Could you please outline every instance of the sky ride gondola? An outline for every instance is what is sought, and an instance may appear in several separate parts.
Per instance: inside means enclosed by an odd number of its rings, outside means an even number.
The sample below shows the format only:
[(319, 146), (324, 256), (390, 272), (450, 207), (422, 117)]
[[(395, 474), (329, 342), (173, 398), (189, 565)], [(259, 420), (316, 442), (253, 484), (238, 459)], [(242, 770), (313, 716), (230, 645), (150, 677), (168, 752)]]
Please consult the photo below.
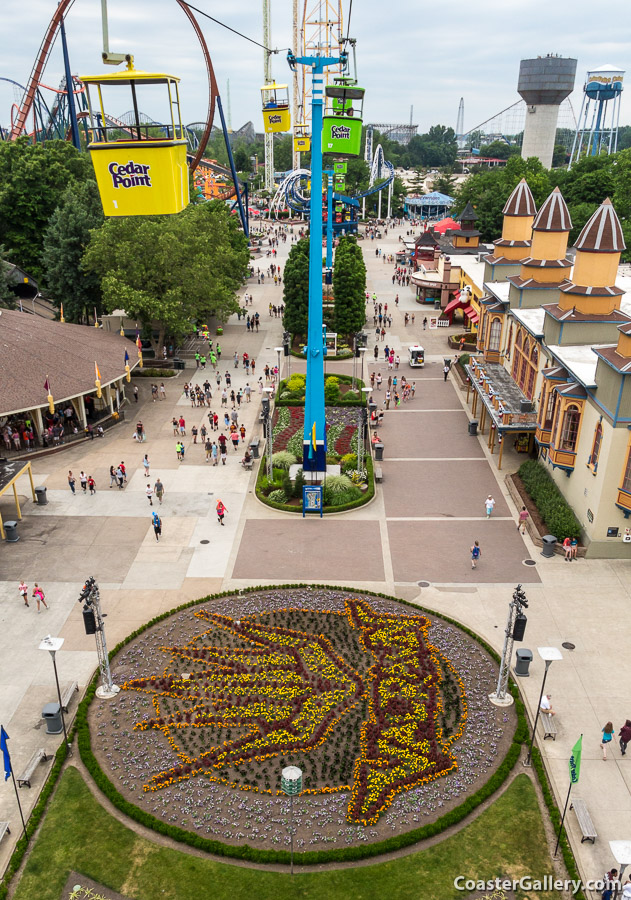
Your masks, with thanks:
[[(80, 80), (87, 86), (88, 106), (91, 123), (91, 140), (88, 146), (93, 162), (105, 216), (176, 214), (189, 204), (189, 185), (187, 159), (187, 140), (180, 113), (179, 78), (165, 73), (148, 73), (134, 69), (131, 57), (127, 69), (117, 73), (83, 76)], [(124, 87), (130, 90), (134, 119), (126, 135), (122, 139), (120, 129), (108, 124), (103, 96), (105, 88), (115, 88), (117, 95)], [(158, 125), (140, 122), (138, 94), (148, 86), (166, 88), (170, 115), (167, 123)], [(93, 103), (95, 87), (99, 105)], [(118, 108), (126, 108), (118, 99)]]
[(326, 106), (323, 118), (322, 145), (322, 152), (342, 158), (354, 157), (361, 155), (361, 147), (364, 97), (365, 89), (358, 86), (353, 78), (346, 76), (337, 76), (332, 84), (325, 86)]
[(308, 123), (296, 123), (294, 126), (294, 131), (293, 146), (294, 152), (309, 152), (311, 145), (311, 140)]
[(262, 100), (262, 109), (265, 134), (288, 132), (291, 126), (291, 118), (289, 100), (288, 85), (273, 82), (265, 85), (261, 88)]

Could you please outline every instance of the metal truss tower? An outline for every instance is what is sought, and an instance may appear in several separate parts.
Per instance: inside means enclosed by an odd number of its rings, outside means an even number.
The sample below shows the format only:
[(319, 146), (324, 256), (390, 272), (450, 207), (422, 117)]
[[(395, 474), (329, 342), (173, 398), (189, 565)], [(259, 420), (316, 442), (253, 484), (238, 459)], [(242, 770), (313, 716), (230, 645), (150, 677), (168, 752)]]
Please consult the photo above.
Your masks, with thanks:
[[(274, 135), (271, 133), (265, 133), (264, 140), (265, 162), (265, 176), (264, 187), (272, 196), (274, 192), (274, 148), (273, 141)], [(269, 48), (271, 43), (271, 19), (270, 0), (263, 0), (263, 43), (264, 47)], [(264, 84), (268, 84), (272, 83), (272, 75), (271, 54), (268, 50), (264, 50)]]
[[(342, 53), (342, 35), (343, 29), (342, 0), (304, 0), (301, 33), (301, 52), (304, 57), (319, 55), (326, 57), (340, 57)], [(306, 123), (311, 122), (311, 72), (303, 65), (301, 73), (300, 121)], [(336, 75), (341, 72), (340, 64), (324, 69), (324, 85), (330, 83)]]

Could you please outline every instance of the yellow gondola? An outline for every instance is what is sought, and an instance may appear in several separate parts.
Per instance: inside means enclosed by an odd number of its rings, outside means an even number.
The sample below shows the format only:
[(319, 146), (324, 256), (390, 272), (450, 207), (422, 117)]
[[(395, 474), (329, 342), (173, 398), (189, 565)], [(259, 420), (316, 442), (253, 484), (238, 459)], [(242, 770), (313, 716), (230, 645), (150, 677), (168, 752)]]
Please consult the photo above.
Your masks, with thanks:
[(262, 101), (262, 109), (265, 133), (276, 133), (287, 132), (291, 126), (291, 118), (289, 104), (288, 84), (278, 84), (274, 82), (261, 87)]
[(293, 141), (294, 152), (308, 152), (310, 149), (310, 135), (307, 123), (294, 124), (294, 143)]
[[(87, 147), (91, 153), (105, 216), (127, 216), (176, 214), (189, 204), (189, 182), (184, 129), (181, 121), (178, 78), (168, 74), (137, 71), (131, 63), (126, 71), (105, 75), (83, 76), (80, 80), (86, 85), (89, 112), (91, 121), (91, 140)], [(139, 91), (148, 86), (166, 86), (171, 120), (167, 124), (141, 123), (139, 109)], [(132, 124), (119, 122), (107, 113), (103, 99), (104, 87), (117, 89), (117, 97), (125, 86), (131, 92)], [(98, 95), (98, 106), (93, 105), (89, 89), (95, 85)], [(117, 102), (116, 111), (129, 107), (129, 101), (121, 97)]]

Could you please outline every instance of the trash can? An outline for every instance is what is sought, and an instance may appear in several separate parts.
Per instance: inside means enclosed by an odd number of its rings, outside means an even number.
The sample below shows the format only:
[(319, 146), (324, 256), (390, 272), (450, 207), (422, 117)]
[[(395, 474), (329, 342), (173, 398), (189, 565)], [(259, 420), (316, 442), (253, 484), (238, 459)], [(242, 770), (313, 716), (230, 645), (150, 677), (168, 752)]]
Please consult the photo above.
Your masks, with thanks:
[(249, 445), (250, 452), (253, 459), (259, 459), (259, 440), (252, 440)]
[(514, 675), (522, 677), (529, 677), (529, 667), (534, 655), (531, 650), (526, 648), (519, 648), (516, 652), (516, 663), (514, 669)]
[(554, 556), (554, 549), (557, 542), (557, 538), (552, 535), (545, 535), (542, 540), (543, 540), (543, 547), (541, 555), (544, 557), (550, 558)]
[(477, 436), (478, 420), (470, 420), (468, 426), (468, 431), (469, 435), (473, 436)]
[(48, 501), (46, 496), (47, 490), (45, 486), (39, 486), (35, 488), (35, 492), (37, 500), (37, 505), (47, 505)]
[(16, 542), (19, 540), (19, 536), (17, 533), (17, 521), (5, 521), (4, 524), (5, 533), (7, 542)]
[(440, 310), (441, 308), (441, 303), (440, 299), (438, 299), (434, 301), (434, 309), (436, 310)]
[(185, 361), (182, 359), (175, 357), (173, 360), (175, 370), (184, 370), (185, 368)]
[(42, 710), (42, 718), (46, 722), (47, 730), (47, 734), (58, 734), (62, 732), (62, 724), (61, 713), (59, 703), (47, 703)]
[(374, 442), (375, 459), (378, 461), (382, 461), (383, 459), (384, 444), (381, 442)]

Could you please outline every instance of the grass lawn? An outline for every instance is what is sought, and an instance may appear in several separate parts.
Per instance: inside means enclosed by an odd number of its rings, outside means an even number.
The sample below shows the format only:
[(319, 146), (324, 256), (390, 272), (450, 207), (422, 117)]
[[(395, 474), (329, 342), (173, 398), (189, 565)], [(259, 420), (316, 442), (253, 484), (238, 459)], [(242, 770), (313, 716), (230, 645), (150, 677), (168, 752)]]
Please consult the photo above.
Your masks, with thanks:
[[(497, 876), (516, 878), (526, 875), (539, 878), (552, 872), (542, 823), (533, 787), (526, 775), (519, 775), (504, 794), (470, 826), (435, 846), (389, 862), (315, 873), (296, 872), (292, 880), (291, 875), (233, 866), (159, 846), (138, 836), (111, 816), (95, 801), (77, 770), (69, 766), (60, 781), (13, 900), (58, 900), (70, 870), (74, 869), (134, 900), (253, 900), (294, 900), (339, 900), (411, 900), (426, 896), (436, 900), (467, 896), (453, 887), (455, 876), (488, 880)], [(552, 894), (540, 893), (539, 900), (551, 900)]]

